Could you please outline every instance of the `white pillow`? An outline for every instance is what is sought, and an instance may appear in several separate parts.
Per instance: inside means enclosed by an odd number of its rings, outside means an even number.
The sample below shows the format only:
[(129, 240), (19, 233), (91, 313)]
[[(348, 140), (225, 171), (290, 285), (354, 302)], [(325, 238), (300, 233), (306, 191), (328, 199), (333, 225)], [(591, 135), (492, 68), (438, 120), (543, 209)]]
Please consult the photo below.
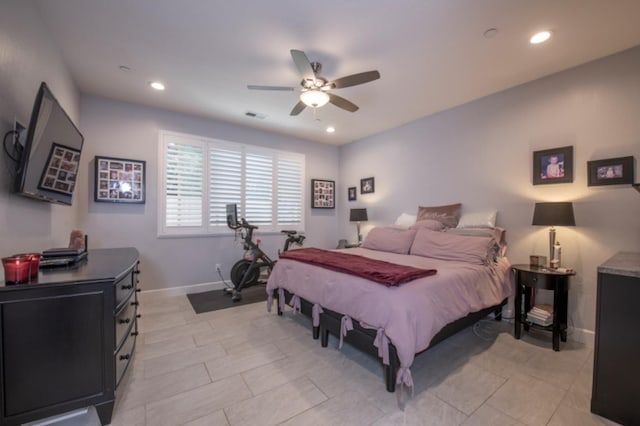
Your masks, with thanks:
[(492, 211), (469, 213), (463, 213), (458, 223), (457, 228), (477, 227), (490, 228), (494, 228), (497, 215), (497, 210), (490, 210)]
[(416, 223), (417, 216), (405, 213), (403, 213), (395, 220), (395, 225), (411, 226), (412, 225)]

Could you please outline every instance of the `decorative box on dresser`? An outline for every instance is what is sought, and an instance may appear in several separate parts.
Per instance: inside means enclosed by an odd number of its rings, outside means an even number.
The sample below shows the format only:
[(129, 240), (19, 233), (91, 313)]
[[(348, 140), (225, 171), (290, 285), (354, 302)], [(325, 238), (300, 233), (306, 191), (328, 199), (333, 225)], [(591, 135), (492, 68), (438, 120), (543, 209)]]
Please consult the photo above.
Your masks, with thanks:
[(640, 425), (640, 338), (638, 332), (640, 328), (640, 317), (638, 307), (640, 299), (640, 253), (620, 252), (598, 267), (594, 361), (591, 411), (595, 413), (624, 425)]
[(72, 267), (41, 270), (37, 279), (27, 284), (10, 285), (0, 284), (0, 425), (17, 425), (94, 405), (102, 424), (110, 423), (118, 387), (133, 359), (137, 330), (139, 255), (135, 248), (89, 250), (88, 259)]

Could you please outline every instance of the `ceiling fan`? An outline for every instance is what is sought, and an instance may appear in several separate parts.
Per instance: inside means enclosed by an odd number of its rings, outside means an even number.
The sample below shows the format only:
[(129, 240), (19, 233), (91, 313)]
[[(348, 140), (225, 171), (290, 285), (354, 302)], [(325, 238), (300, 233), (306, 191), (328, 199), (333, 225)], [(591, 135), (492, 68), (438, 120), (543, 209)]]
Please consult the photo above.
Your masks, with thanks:
[[(329, 102), (338, 107), (350, 112), (358, 111), (359, 107), (346, 99), (329, 92), (330, 90), (344, 88), (363, 84), (380, 78), (380, 74), (377, 70), (364, 72), (350, 75), (331, 81), (319, 75), (323, 66), (318, 62), (311, 62), (303, 51), (292, 49), (290, 52), (296, 66), (302, 77), (300, 84), (302, 86), (300, 100), (293, 108), (290, 113), (291, 117), (299, 114), (308, 106), (313, 108), (317, 108), (323, 106)], [(280, 86), (247, 85), (248, 89), (253, 90), (294, 91), (294, 87)]]

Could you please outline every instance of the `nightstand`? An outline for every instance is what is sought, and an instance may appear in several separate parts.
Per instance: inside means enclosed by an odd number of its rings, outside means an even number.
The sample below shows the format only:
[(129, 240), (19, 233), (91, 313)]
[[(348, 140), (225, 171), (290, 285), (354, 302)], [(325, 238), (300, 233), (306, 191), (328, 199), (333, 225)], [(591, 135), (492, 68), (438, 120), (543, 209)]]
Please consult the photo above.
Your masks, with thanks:
[[(525, 331), (529, 331), (530, 327), (552, 331), (552, 345), (554, 351), (559, 351), (559, 341), (567, 342), (567, 322), (569, 278), (575, 272), (560, 272), (548, 268), (523, 264), (511, 265), (516, 275), (515, 314), (514, 337), (520, 340), (521, 332), (521, 326), (524, 326)], [(524, 320), (525, 315), (531, 308), (531, 292), (525, 288), (532, 288), (553, 290), (553, 324), (547, 327), (539, 326)], [(522, 312), (522, 298), (524, 294), (524, 312)]]

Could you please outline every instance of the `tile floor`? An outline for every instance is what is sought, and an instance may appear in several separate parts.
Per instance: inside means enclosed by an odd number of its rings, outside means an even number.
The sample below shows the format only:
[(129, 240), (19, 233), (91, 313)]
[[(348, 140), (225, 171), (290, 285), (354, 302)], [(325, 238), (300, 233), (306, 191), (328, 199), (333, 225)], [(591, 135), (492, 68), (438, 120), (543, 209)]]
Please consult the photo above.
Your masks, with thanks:
[(593, 350), (572, 341), (562, 345), (560, 352), (552, 352), (549, 334), (528, 334), (518, 342), (511, 336), (512, 326), (505, 322), (484, 321), (455, 335), (418, 357), (412, 367), (415, 391), (402, 412), (398, 407), (396, 395), (385, 391), (380, 362), (346, 345), (338, 351), (336, 339), (331, 339), (328, 348), (321, 348), (319, 341), (311, 340), (310, 319), (288, 310), (283, 317), (267, 313), (264, 302), (196, 315), (185, 296), (166, 296), (142, 293), (140, 333), (133, 368), (120, 388), (112, 425), (123, 425), (358, 425), (609, 425), (613, 423), (589, 412)]

